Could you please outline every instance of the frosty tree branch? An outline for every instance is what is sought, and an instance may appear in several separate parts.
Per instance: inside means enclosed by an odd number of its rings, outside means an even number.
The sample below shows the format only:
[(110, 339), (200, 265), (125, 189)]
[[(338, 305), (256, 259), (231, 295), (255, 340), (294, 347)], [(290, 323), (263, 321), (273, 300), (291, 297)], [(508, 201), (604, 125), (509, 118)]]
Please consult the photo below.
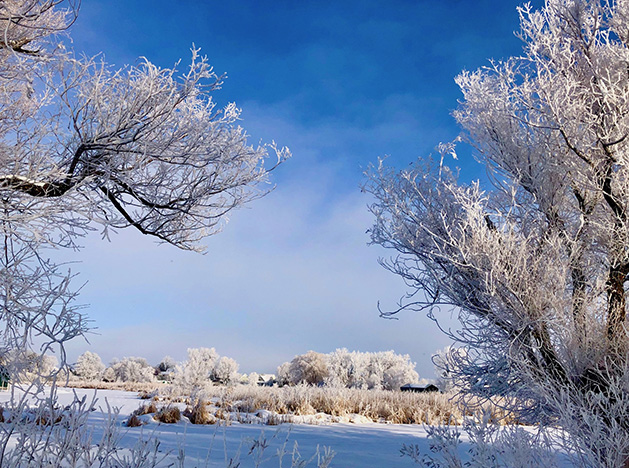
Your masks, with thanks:
[[(366, 189), (377, 198), (371, 208), (376, 220), (371, 232), (372, 242), (396, 250), (400, 255), (384, 266), (404, 278), (413, 291), (428, 291), (428, 301), (460, 308), (463, 330), (455, 337), (469, 346), (470, 352), (458, 354), (458, 384), (475, 394), (516, 397), (513, 409), (533, 419), (559, 418), (583, 448), (613, 466), (619, 458), (624, 463), (629, 452), (629, 430), (618, 393), (627, 390), (628, 343), (626, 310), (629, 267), (629, 141), (629, 89), (627, 29), (629, 22), (629, 2), (549, 0), (539, 12), (526, 5), (520, 9), (524, 54), (475, 72), (463, 72), (456, 80), (465, 96), (454, 116), (463, 128), (462, 139), (474, 146), (496, 185), (487, 191), (477, 183), (463, 187), (445, 166), (423, 162), (398, 173), (381, 165), (369, 171)], [(628, 441), (621, 447), (610, 437), (604, 449), (587, 443), (596, 429)], [(591, 419), (586, 424), (574, 417), (585, 411)]]

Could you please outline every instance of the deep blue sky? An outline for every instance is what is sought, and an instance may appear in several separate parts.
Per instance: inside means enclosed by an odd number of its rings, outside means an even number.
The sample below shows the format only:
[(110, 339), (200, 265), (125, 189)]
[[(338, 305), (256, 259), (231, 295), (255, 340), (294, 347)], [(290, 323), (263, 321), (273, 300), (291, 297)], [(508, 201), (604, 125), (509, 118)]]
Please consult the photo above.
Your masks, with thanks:
[[(392, 307), (405, 290), (403, 282), (378, 266), (377, 257), (389, 254), (376, 247), (367, 247), (366, 230), (372, 222), (366, 208), (369, 199), (359, 191), (363, 171), (380, 156), (390, 155), (389, 163), (401, 167), (432, 152), (439, 142), (455, 139), (459, 130), (450, 115), (461, 95), (453, 79), (463, 69), (474, 69), (521, 52), (522, 42), (513, 34), (518, 27), (517, 0), (379, 1), (241, 1), (221, 2), (146, 0), (85, 0), (71, 34), (76, 52), (92, 55), (100, 53), (113, 65), (135, 64), (142, 55), (162, 67), (171, 67), (178, 59), (185, 68), (193, 42), (208, 57), (216, 72), (229, 75), (215, 98), (220, 107), (234, 100), (243, 110), (242, 126), (251, 134), (251, 143), (275, 141), (290, 148), (295, 156), (273, 174), (276, 191), (234, 215), (223, 233), (207, 240), (208, 255), (200, 256), (157, 245), (133, 232), (122, 232), (108, 244), (93, 236), (79, 256), (81, 278), (88, 282), (81, 295), (100, 334), (90, 337), (91, 348), (107, 360), (137, 354), (155, 362), (167, 354), (183, 360), (187, 347), (214, 346), (220, 354), (235, 357), (244, 371), (271, 372), (282, 362), (311, 349), (327, 353), (338, 347), (369, 351), (392, 349), (410, 354), (422, 376), (432, 377), (431, 353), (447, 344), (435, 325), (421, 315), (405, 314), (398, 322), (379, 319), (375, 304)], [(463, 179), (482, 177), (483, 169), (473, 161), (469, 150), (459, 149)], [(72, 357), (89, 347), (81, 341), (72, 345)]]

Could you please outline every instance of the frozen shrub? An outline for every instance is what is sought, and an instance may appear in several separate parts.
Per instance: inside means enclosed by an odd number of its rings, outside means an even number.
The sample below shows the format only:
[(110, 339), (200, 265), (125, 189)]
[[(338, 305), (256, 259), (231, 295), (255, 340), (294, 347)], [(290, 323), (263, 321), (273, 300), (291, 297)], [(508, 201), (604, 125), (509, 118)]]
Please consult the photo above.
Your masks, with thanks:
[(110, 367), (113, 371), (115, 377), (115, 381), (126, 382), (150, 382), (154, 381), (154, 371), (153, 367), (149, 365), (146, 359), (138, 357), (127, 357), (119, 361), (114, 361)]
[(74, 367), (76, 374), (84, 380), (100, 380), (105, 369), (105, 367), (98, 354), (88, 351), (87, 351), (78, 357), (76, 365)]
[(235, 382), (238, 374), (237, 374), (239, 367), (238, 363), (234, 359), (224, 356), (219, 358), (214, 368), (211, 375), (211, 379), (216, 382), (223, 384), (226, 384)]
[(102, 377), (102, 379), (106, 382), (115, 382), (116, 380), (116, 374), (113, 368), (111, 367), (107, 367), (104, 371)]
[(329, 375), (325, 354), (309, 351), (305, 354), (296, 356), (291, 362), (288, 371), (288, 382), (293, 385), (303, 383), (311, 385), (321, 385)]
[(177, 366), (174, 379), (181, 392), (191, 395), (196, 394), (200, 392), (211, 383), (210, 378), (219, 358), (218, 354), (214, 348), (188, 348), (188, 360), (184, 362), (182, 366)]
[(290, 385), (290, 362), (286, 362), (282, 364), (277, 368), (277, 381), (279, 386), (281, 387), (285, 385)]
[(135, 410), (133, 414), (139, 416), (147, 414), (152, 414), (157, 412), (158, 410), (155, 401), (151, 401), (148, 405), (146, 404), (141, 405), (137, 410)]
[(176, 367), (177, 363), (173, 358), (169, 356), (165, 356), (156, 367), (155, 370), (158, 380), (168, 381), (172, 380)]

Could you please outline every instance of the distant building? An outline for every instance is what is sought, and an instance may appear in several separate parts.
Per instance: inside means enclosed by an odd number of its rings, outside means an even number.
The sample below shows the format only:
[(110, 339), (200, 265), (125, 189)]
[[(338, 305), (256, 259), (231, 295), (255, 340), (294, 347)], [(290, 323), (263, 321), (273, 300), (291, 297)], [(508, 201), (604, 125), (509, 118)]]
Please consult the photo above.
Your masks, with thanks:
[(273, 374), (260, 374), (257, 382), (258, 386), (273, 386), (276, 382), (275, 375)]
[(426, 393), (435, 392), (439, 392), (439, 388), (433, 384), (421, 385), (423, 384), (407, 384), (400, 387), (400, 390), (404, 392)]

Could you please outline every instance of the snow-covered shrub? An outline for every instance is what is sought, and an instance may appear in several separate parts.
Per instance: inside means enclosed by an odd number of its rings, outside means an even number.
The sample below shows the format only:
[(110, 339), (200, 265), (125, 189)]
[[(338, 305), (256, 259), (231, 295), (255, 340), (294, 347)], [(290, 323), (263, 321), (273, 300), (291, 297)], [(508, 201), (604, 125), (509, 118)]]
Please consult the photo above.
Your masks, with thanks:
[(285, 385), (290, 385), (290, 362), (286, 362), (282, 364), (277, 368), (277, 381), (279, 386), (281, 387)]
[[(155, 380), (154, 373), (154, 369), (144, 358), (138, 357), (126, 357), (119, 361), (113, 361), (110, 366), (113, 372), (114, 378), (115, 381), (126, 382), (151, 382)], [(109, 377), (112, 374), (108, 374)]]
[(243, 375), (246, 384), (248, 385), (257, 386), (259, 382), (260, 378), (260, 375), (256, 372), (252, 372), (247, 375)]
[(371, 367), (377, 368), (377, 373), (373, 372), (376, 377), (374, 386), (368, 388), (381, 388), (387, 390), (399, 390), (402, 385), (410, 383), (416, 383), (420, 380), (415, 368), (415, 363), (411, 362), (409, 355), (400, 355), (396, 354), (392, 351), (384, 351), (386, 352), (372, 353), (371, 358)]
[(411, 362), (409, 355), (399, 355), (391, 351), (373, 353), (352, 351), (343, 348), (326, 355), (329, 375), (325, 382), (327, 386), (338, 387), (396, 390), (405, 384), (418, 382), (419, 377), (415, 369), (415, 364)]
[(74, 370), (78, 376), (85, 380), (100, 380), (105, 369), (105, 367), (99, 355), (91, 351), (87, 351), (78, 357)]
[(58, 359), (54, 356), (44, 354), (40, 354), (30, 351), (20, 351), (18, 352), (11, 352), (4, 355), (0, 361), (0, 363), (9, 375), (12, 382), (17, 383), (24, 383), (31, 382), (35, 380), (47, 380), (57, 374), (58, 370)]
[(188, 360), (181, 365), (177, 366), (174, 377), (175, 384), (182, 393), (191, 395), (199, 392), (212, 383), (210, 379), (219, 358), (218, 354), (214, 348), (190, 348), (187, 350), (188, 356)]
[(169, 356), (165, 356), (155, 368), (157, 375), (157, 380), (164, 380), (168, 381), (172, 380), (174, 374), (176, 369), (177, 363), (173, 358)]
[(224, 356), (219, 358), (214, 367), (212, 371), (211, 376), (212, 381), (217, 382), (223, 384), (228, 384), (237, 381), (239, 365), (234, 359)]
[(308, 351), (307, 353), (297, 356), (292, 360), (288, 369), (288, 382), (293, 385), (303, 383), (311, 385), (321, 385), (329, 375), (326, 356), (323, 354), (312, 351)]

